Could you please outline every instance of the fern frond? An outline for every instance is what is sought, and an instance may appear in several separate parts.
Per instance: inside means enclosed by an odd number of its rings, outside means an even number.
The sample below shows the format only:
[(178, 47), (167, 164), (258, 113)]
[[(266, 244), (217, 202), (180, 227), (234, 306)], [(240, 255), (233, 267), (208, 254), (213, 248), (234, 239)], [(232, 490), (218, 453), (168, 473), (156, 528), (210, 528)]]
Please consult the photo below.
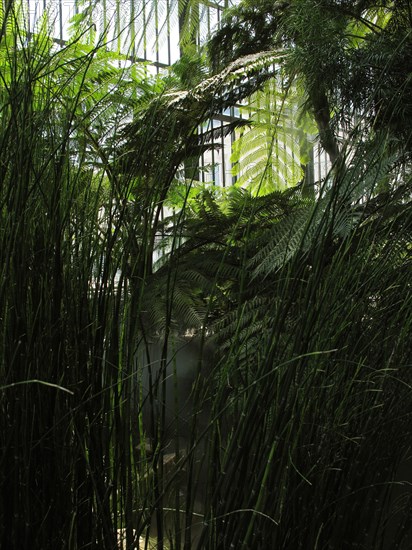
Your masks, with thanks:
[(268, 244), (260, 249), (258, 253), (251, 259), (250, 266), (253, 267), (253, 278), (265, 276), (276, 271), (282, 266), (301, 249), (303, 237), (312, 213), (312, 209), (306, 208), (302, 208), (290, 214), (278, 222), (270, 233), (270, 238)]
[(300, 129), (298, 96), (292, 93), (291, 87), (284, 88), (278, 76), (266, 82), (262, 91), (257, 92), (248, 100), (247, 105), (241, 110), (247, 115), (250, 128), (241, 130), (233, 145), (233, 150), (231, 159), (233, 164), (233, 173), (237, 178), (237, 185), (248, 187), (255, 193), (267, 193), (277, 188), (296, 185), (303, 177), (303, 167), (306, 161), (306, 150), (301, 143), (303, 131)]

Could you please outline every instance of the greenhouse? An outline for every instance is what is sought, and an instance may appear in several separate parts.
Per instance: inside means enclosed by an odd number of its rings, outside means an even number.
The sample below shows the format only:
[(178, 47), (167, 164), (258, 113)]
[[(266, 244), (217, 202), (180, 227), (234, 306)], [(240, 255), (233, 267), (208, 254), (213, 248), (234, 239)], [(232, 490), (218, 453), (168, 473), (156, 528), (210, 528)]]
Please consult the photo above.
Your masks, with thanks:
[(0, 548), (6, 550), (353, 550), (410, 550), (412, 546), (412, 374), (412, 102), (412, 4), (407, 0), (0, 0), (0, 480)]

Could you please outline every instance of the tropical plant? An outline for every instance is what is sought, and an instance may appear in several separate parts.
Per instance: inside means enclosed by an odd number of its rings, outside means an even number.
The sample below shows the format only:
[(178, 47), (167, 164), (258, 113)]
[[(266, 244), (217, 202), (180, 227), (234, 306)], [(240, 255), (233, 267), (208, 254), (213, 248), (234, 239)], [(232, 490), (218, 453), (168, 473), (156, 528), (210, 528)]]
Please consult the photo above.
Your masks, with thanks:
[[(411, 190), (408, 55), (410, 21), (406, 3), (338, 2), (244, 2), (228, 15), (211, 46), (216, 70), (208, 75), (198, 54), (191, 56), (190, 47), (174, 74), (152, 79), (146, 64), (132, 63), (89, 26), (85, 11), (75, 21), (72, 40), (58, 48), (50, 37), (47, 24), (28, 34), (16, 3), (7, 3), (0, 43), (0, 170), (0, 313), (1, 469), (0, 543), (3, 548), (150, 548), (324, 548), (409, 549), (411, 536), (409, 424), (411, 415)], [(305, 100), (302, 108), (317, 126), (320, 141), (334, 165), (311, 195), (302, 183), (261, 196), (239, 186), (222, 192), (206, 187), (193, 189), (196, 158), (213, 145), (210, 132), (198, 133), (201, 123), (252, 96), (261, 102), (277, 82), (263, 115), (271, 120), (281, 97), (280, 123), (295, 121), (294, 93)], [(253, 174), (254, 190), (267, 185), (268, 162), (256, 166)], [(272, 142), (286, 131), (263, 124)], [(236, 120), (223, 131), (238, 131), (243, 122)], [(279, 90), (279, 73), (289, 78)], [(344, 141), (339, 139), (338, 125), (345, 127)]]
[(250, 189), (253, 194), (264, 194), (269, 193), (276, 189), (283, 189), (298, 184), (303, 178), (305, 168), (309, 161), (309, 151), (314, 145), (310, 143), (308, 134), (304, 132), (299, 116), (299, 97), (283, 87), (280, 74), (265, 83), (260, 91), (255, 92), (252, 97), (248, 99), (246, 106), (240, 109), (241, 114), (247, 117), (248, 128), (241, 128), (233, 145), (232, 153), (233, 173), (236, 177), (236, 185)]
[[(409, 87), (410, 15), (408, 2), (360, 2), (356, 0), (345, 2), (325, 0), (316, 4), (303, 0), (276, 3), (266, 0), (251, 1), (246, 0), (228, 12), (225, 22), (210, 42), (210, 55), (215, 68), (246, 54), (273, 49), (285, 48), (288, 57), (285, 67), (291, 81), (297, 81), (304, 95), (306, 110), (312, 114), (318, 128), (320, 142), (333, 163), (338, 159), (341, 148), (338, 137), (338, 130), (350, 131), (358, 128), (357, 121), (361, 116), (368, 129), (379, 126), (385, 120), (384, 127), (391, 132), (397, 143), (403, 122), (396, 122), (398, 109), (408, 117), (410, 101)], [(391, 92), (387, 95), (385, 83), (391, 83)], [(403, 136), (402, 145), (410, 139)]]
[[(392, 547), (393, 541), (401, 548), (408, 548), (410, 537), (408, 503), (410, 498), (408, 469), (409, 452), (405, 419), (410, 417), (409, 338), (403, 339), (412, 322), (407, 310), (410, 299), (410, 177), (394, 192), (375, 195), (381, 179), (388, 177), (388, 165), (380, 162), (387, 143), (381, 143), (380, 151), (369, 152), (366, 167), (364, 150), (352, 159), (346, 159), (347, 180), (339, 181), (316, 202), (301, 198), (299, 188), (256, 199), (234, 192), (227, 214), (211, 206), (206, 209), (208, 244), (212, 249), (210, 271), (216, 273), (216, 286), (222, 293), (212, 331), (220, 341), (222, 359), (214, 371), (219, 388), (213, 401), (213, 421), (217, 431), (209, 459), (210, 476), (206, 518), (197, 548), (255, 547), (292, 548)], [(228, 267), (215, 270), (213, 263), (219, 251)], [(193, 243), (203, 238), (195, 221)], [(203, 253), (202, 266), (209, 265)]]

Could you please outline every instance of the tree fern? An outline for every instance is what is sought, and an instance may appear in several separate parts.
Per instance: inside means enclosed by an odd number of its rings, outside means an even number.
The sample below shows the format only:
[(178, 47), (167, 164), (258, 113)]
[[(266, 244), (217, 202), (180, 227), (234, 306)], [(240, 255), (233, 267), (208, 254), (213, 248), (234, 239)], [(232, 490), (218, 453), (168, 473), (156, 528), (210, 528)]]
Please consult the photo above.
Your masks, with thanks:
[(250, 129), (239, 131), (237, 140), (233, 144), (232, 162), (234, 165), (233, 172), (237, 179), (237, 185), (250, 188), (253, 193), (265, 194), (274, 190), (296, 185), (303, 177), (303, 167), (305, 160), (302, 156), (300, 145), (300, 133), (298, 127), (298, 112), (288, 88), (283, 88), (279, 77), (269, 80), (260, 92), (256, 92), (252, 97), (247, 100), (247, 104), (240, 112), (245, 114), (250, 125)]

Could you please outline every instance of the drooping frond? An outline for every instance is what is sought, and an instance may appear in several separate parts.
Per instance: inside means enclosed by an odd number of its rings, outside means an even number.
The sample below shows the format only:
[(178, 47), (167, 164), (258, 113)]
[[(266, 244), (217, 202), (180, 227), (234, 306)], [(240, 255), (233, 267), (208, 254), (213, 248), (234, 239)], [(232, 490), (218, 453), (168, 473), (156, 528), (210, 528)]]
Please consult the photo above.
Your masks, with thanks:
[[(152, 149), (157, 148), (160, 143), (168, 143), (167, 155), (161, 161), (171, 169), (175, 169), (184, 158), (184, 152), (187, 136), (194, 134), (200, 123), (212, 117), (214, 113), (218, 113), (249, 95), (257, 81), (264, 82), (275, 72), (274, 66), (281, 56), (279, 52), (262, 52), (258, 54), (247, 56), (234, 62), (220, 73), (207, 79), (192, 90), (182, 91), (166, 91), (159, 97), (154, 98), (150, 108), (140, 113), (136, 113), (135, 121), (129, 124), (124, 133), (124, 139), (128, 141), (124, 157), (124, 163), (129, 165), (133, 171), (148, 170), (151, 163), (158, 168), (158, 160), (152, 153)], [(139, 150), (144, 146), (144, 156), (139, 155)], [(152, 129), (148, 137), (146, 130), (149, 126)]]

